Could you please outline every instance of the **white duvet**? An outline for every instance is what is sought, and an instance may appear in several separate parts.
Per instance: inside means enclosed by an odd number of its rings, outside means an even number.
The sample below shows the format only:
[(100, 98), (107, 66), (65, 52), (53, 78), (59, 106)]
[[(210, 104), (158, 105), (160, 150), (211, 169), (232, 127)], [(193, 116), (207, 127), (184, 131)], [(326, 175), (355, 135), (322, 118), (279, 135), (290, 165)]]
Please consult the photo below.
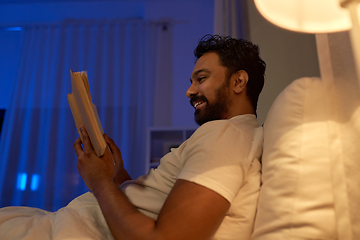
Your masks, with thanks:
[(19, 239), (26, 240), (68, 239), (84, 240), (87, 239), (113, 239), (109, 229), (96, 200), (92, 193), (88, 192), (76, 198), (65, 207), (60, 209), (56, 212), (51, 212), (35, 208), (25, 207), (7, 207), (0, 209), (0, 240), (15, 240)]

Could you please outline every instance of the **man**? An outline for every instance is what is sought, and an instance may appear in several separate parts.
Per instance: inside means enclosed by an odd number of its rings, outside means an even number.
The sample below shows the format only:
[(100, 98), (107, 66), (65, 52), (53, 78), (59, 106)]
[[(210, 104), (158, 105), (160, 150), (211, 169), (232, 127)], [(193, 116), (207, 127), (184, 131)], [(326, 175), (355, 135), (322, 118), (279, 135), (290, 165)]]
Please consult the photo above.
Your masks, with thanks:
[(191, 85), (186, 93), (195, 109), (195, 120), (200, 126), (191, 137), (180, 146), (163, 157), (158, 168), (135, 180), (131, 180), (124, 167), (120, 151), (112, 140), (105, 134), (105, 139), (110, 147), (101, 158), (96, 157), (85, 129), (81, 129), (84, 151), (79, 138), (75, 143), (74, 148), (78, 158), (78, 168), (81, 176), (98, 201), (111, 232), (115, 239), (225, 239), (249, 239), (252, 230), (260, 182), (260, 159), (262, 144), (262, 129), (258, 126), (255, 115), (258, 97), (264, 83), (265, 63), (260, 59), (257, 46), (249, 42), (225, 37), (207, 35), (200, 42), (195, 51), (197, 60), (190, 79)]

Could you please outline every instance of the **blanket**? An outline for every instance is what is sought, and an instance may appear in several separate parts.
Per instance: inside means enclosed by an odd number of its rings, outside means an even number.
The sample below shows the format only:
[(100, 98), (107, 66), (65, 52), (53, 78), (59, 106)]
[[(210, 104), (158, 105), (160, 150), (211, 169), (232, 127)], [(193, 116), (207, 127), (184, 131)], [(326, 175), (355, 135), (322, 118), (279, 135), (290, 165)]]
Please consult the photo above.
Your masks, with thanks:
[(113, 239), (109, 229), (98, 204), (92, 193), (88, 192), (76, 198), (65, 207), (55, 212), (50, 212), (36, 208), (24, 207), (7, 207), (0, 209), (0, 240), (48, 240), (52, 239), (56, 240), (71, 239), (81, 240), (96, 239)]

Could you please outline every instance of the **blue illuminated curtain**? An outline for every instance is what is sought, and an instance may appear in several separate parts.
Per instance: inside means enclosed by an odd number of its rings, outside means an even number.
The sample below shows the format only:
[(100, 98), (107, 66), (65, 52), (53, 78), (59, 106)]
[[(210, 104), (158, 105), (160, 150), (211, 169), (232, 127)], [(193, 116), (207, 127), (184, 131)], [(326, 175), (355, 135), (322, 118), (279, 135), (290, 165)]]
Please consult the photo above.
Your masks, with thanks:
[(42, 208), (48, 210), (55, 210), (64, 206), (75, 197), (87, 191), (86, 187), (79, 175), (76, 167), (77, 159), (72, 146), (78, 136), (66, 98), (71, 91), (69, 70), (78, 71), (87, 70), (93, 102), (97, 106), (104, 130), (121, 148), (126, 167), (133, 178), (145, 172), (144, 165), (146, 128), (152, 124), (153, 100), (154, 87), (156, 80), (155, 71), (159, 64), (159, 58), (166, 62), (171, 61), (171, 53), (167, 51), (167, 56), (162, 57), (156, 56), (158, 46), (167, 46), (160, 40), (167, 39), (171, 31), (170, 24), (164, 29), (161, 23), (138, 20), (114, 20), (110, 21), (67, 21), (60, 24), (24, 26), (23, 30), (22, 53), (12, 99), (6, 114), (2, 130), (0, 146), (0, 206), (23, 205)]

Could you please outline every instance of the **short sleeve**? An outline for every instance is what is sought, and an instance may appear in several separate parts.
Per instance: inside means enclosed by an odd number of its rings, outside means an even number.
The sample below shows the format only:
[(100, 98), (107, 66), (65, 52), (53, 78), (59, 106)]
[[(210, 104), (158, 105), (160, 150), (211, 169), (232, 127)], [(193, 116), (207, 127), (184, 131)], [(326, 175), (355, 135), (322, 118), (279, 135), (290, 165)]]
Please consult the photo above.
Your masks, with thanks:
[(188, 141), (186, 146), (181, 155), (184, 165), (182, 170), (177, 178), (190, 181), (211, 189), (224, 197), (231, 203), (235, 197), (237, 193), (244, 181), (246, 173), (251, 165), (250, 151), (251, 151), (252, 142), (242, 130), (230, 121), (222, 120), (208, 122), (201, 126)]

